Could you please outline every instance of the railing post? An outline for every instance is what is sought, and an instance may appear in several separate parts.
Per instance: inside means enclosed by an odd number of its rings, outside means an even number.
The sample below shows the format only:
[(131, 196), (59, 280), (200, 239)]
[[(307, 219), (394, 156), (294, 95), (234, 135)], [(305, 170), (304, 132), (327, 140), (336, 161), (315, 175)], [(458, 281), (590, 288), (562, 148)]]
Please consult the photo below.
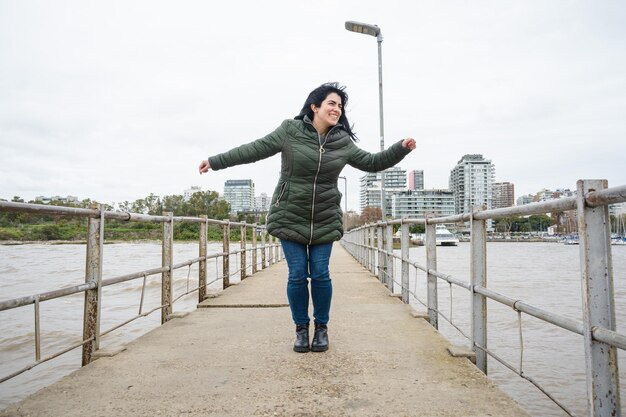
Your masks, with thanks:
[(612, 261), (610, 241), (610, 220), (607, 206), (587, 207), (585, 197), (587, 193), (607, 188), (607, 180), (578, 180), (577, 185), (577, 209), (581, 274), (583, 322), (583, 333), (585, 356), (588, 410), (590, 415), (597, 417), (621, 416), (617, 351), (616, 347), (594, 340), (592, 332), (594, 328), (601, 327), (616, 331)]
[(102, 255), (104, 231), (104, 205), (95, 205), (91, 208), (98, 208), (100, 215), (96, 218), (88, 217), (87, 251), (86, 256), (85, 283), (96, 283), (96, 288), (86, 291), (84, 299), (83, 334), (83, 340), (93, 339), (83, 345), (82, 352), (82, 367), (90, 363), (93, 352), (99, 349), (100, 337), (101, 293), (102, 269)]
[(268, 235), (268, 257), (269, 255), (268, 265), (272, 265), (274, 263), (273, 248), (273, 236), (269, 234)]
[(369, 225), (371, 226), (368, 226), (369, 232), (369, 237), (370, 259), (370, 270), (373, 275), (376, 275), (376, 271), (375, 240), (375, 228), (373, 225)]
[(370, 267), (369, 252), (368, 246), (369, 238), (369, 228), (366, 226), (364, 226), (363, 233), (363, 253), (364, 259), (363, 266), (367, 269), (371, 268)]
[(361, 228), (358, 232), (357, 245), (358, 243), (358, 258), (359, 262), (363, 267), (365, 262), (363, 249), (364, 235), (364, 230)]
[(384, 264), (385, 257), (382, 251), (383, 249), (383, 232), (382, 223), (378, 225), (377, 232), (377, 237), (378, 259), (378, 278), (380, 282), (383, 282), (385, 269)]
[(256, 274), (257, 270), (257, 225), (255, 222), (252, 226), (252, 274)]
[(393, 278), (394, 264), (395, 260), (393, 256), (393, 225), (387, 224), (385, 228), (386, 240), (386, 250), (388, 254), (386, 262), (386, 280), (387, 286), (390, 292), (393, 293), (394, 287), (394, 276)]
[[(472, 348), (476, 355), (476, 365), (483, 373), (487, 374), (487, 355), (484, 350), (476, 347), (477, 345), (487, 349), (487, 306), (486, 297), (476, 292), (472, 291), (472, 305), (471, 309), (472, 325)], [(486, 225), (484, 220), (475, 220), (472, 215), (471, 224), (471, 282), (472, 288), (479, 286), (482, 287), (487, 287), (486, 243)]]
[(242, 226), (240, 226), (240, 250), (241, 248), (240, 257), (240, 278), (241, 280), (245, 279), (247, 275), (246, 270), (247, 261), (246, 244), (246, 222), (244, 221)]
[(409, 254), (410, 237), (409, 232), (409, 223), (401, 223), (401, 249), (402, 265), (401, 286), (402, 301), (407, 304), (409, 303), (409, 260), (408, 262)]
[(168, 269), (162, 273), (161, 304), (161, 324), (167, 322), (172, 312), (172, 290), (173, 268), (173, 231), (174, 227), (173, 218), (173, 213), (169, 212), (164, 212), (163, 215), (169, 217), (169, 220), (163, 223), (162, 250), (162, 267), (167, 267)]
[(368, 231), (367, 227), (363, 226), (363, 228), (361, 232), (361, 255), (362, 261), (361, 263), (364, 268), (369, 269), (369, 258), (368, 256), (369, 252), (367, 248), (368, 236)]
[(207, 271), (206, 265), (207, 265), (206, 257), (207, 253), (207, 232), (208, 224), (206, 215), (199, 215), (200, 218), (204, 219), (204, 222), (200, 223), (199, 230), (199, 256), (201, 259), (199, 263), (198, 290), (198, 302), (202, 302), (206, 297)]
[(369, 251), (367, 247), (369, 238), (368, 237), (368, 228), (365, 226), (363, 226), (362, 235), (362, 260), (363, 258), (362, 264), (364, 268), (369, 269)]
[(361, 231), (360, 229), (355, 232), (356, 234), (355, 239), (355, 243), (356, 257), (358, 262), (362, 265), (362, 261), (361, 242)]
[(230, 286), (230, 268), (229, 264), (230, 252), (230, 223), (228, 220), (223, 226), (223, 254), (224, 252), (223, 261), (223, 290)]
[(262, 269), (266, 269), (266, 231), (267, 230), (263, 229), (261, 235), (262, 248), (261, 255)]
[[(438, 329), (438, 302), (437, 279), (434, 275), (428, 272), (427, 277), (427, 299), (429, 322), (436, 329)], [(425, 230), (426, 240), (425, 244), (426, 248), (426, 260), (427, 270), (437, 270), (436, 241), (436, 225), (428, 222), (428, 215), (426, 218)]]

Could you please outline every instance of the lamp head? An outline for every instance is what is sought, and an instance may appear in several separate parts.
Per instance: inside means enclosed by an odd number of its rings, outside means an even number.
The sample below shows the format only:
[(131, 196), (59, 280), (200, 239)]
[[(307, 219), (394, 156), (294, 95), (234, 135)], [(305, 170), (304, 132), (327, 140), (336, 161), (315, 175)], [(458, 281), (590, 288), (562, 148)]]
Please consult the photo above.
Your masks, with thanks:
[(369, 24), (352, 21), (345, 21), (345, 28), (349, 31), (370, 35), (376, 37), (380, 34), (381, 30), (378, 26)]

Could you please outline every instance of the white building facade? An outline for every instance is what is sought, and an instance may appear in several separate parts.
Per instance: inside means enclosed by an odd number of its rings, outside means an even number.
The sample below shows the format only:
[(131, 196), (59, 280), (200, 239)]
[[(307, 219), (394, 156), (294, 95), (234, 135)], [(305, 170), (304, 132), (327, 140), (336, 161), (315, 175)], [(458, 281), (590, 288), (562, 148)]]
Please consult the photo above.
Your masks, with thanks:
[(185, 201), (189, 201), (192, 195), (197, 192), (201, 192), (202, 190), (200, 186), (192, 186), (188, 189), (184, 190), (183, 195), (184, 202)]
[(427, 213), (431, 213), (437, 217), (450, 216), (455, 214), (455, 200), (453, 191), (445, 189), (423, 189), (421, 190), (411, 190), (393, 194), (392, 200), (392, 212), (394, 218), (424, 218)]
[(265, 212), (269, 211), (270, 201), (271, 203), (271, 197), (269, 196), (265, 193), (261, 193), (260, 195), (255, 197), (255, 205), (254, 209), (257, 211), (261, 212)]
[(455, 210), (457, 214), (470, 212), (474, 206), (485, 206), (486, 210), (493, 208), (493, 187), (495, 176), (495, 167), (490, 160), (485, 160), (481, 154), (467, 154), (462, 157), (450, 173), (449, 188), (455, 195)]
[[(360, 207), (362, 211), (366, 207), (381, 207), (381, 172), (376, 173), (367, 173), (360, 178)], [(405, 191), (407, 188), (407, 177), (406, 170), (399, 167), (393, 167), (385, 170), (385, 185), (386, 213), (392, 213), (392, 196), (396, 193)]]

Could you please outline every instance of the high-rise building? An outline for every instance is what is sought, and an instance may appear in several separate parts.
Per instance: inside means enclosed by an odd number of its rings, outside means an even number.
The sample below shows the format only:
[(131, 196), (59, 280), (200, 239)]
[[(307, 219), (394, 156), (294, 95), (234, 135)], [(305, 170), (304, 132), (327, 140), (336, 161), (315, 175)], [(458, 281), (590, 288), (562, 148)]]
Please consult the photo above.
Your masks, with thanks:
[(493, 200), (492, 209), (500, 208), (511, 207), (515, 204), (514, 191), (514, 184), (507, 182), (499, 182), (493, 184)]
[[(381, 207), (381, 175), (379, 171), (378, 173), (367, 173), (360, 178), (360, 207), (362, 211), (366, 207)], [(400, 192), (406, 190), (406, 170), (399, 167), (393, 167), (385, 170), (385, 187), (386, 213), (391, 213), (392, 195), (396, 192)]]
[(546, 189), (542, 189), (541, 191), (537, 192), (533, 199), (534, 202), (543, 202), (552, 200), (559, 197), (556, 197), (556, 193), (554, 191)]
[(424, 218), (426, 213), (431, 213), (437, 217), (450, 216), (455, 214), (455, 206), (454, 193), (446, 189), (422, 189), (420, 190), (412, 190), (396, 193), (392, 196), (392, 213), (394, 218)]
[(189, 201), (192, 195), (197, 192), (201, 192), (202, 190), (200, 186), (192, 186), (188, 189), (184, 190), (183, 197), (184, 201)]
[(408, 173), (408, 186), (409, 190), (420, 190), (424, 189), (424, 170), (413, 170)]
[(529, 194), (525, 195), (523, 195), (517, 198), (516, 203), (517, 206), (520, 206), (532, 203), (533, 201), (533, 195)]
[(240, 211), (250, 211), (254, 209), (254, 182), (250, 179), (245, 179), (241, 180), (226, 180), (224, 187), (224, 198), (231, 206), (230, 214), (236, 214)]
[(256, 211), (265, 212), (269, 211), (270, 201), (271, 203), (271, 197), (269, 196), (265, 193), (261, 193), (260, 195), (255, 197), (255, 209)]
[(455, 193), (455, 210), (457, 214), (470, 212), (474, 206), (485, 206), (486, 209), (491, 209), (493, 201), (493, 187), (495, 175), (495, 167), (490, 160), (485, 160), (481, 154), (466, 154), (459, 160), (457, 165), (451, 170), (449, 182), (449, 189)]

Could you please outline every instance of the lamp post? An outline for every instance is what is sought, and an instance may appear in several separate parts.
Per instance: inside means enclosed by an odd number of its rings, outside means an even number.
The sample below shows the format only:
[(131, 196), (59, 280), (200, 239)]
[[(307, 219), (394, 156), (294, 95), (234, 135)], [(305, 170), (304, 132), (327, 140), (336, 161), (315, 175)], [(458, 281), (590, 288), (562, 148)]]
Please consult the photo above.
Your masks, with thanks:
[[(369, 24), (352, 21), (345, 21), (345, 28), (349, 31), (373, 36), (377, 38), (378, 52), (378, 64), (379, 86), (379, 116), (380, 138), (380, 150), (384, 151), (384, 130), (383, 107), (383, 95), (382, 72), (382, 43), (383, 39), (381, 30), (378, 26)], [(385, 177), (384, 169), (381, 173), (381, 206), (382, 220), (386, 219)]]

